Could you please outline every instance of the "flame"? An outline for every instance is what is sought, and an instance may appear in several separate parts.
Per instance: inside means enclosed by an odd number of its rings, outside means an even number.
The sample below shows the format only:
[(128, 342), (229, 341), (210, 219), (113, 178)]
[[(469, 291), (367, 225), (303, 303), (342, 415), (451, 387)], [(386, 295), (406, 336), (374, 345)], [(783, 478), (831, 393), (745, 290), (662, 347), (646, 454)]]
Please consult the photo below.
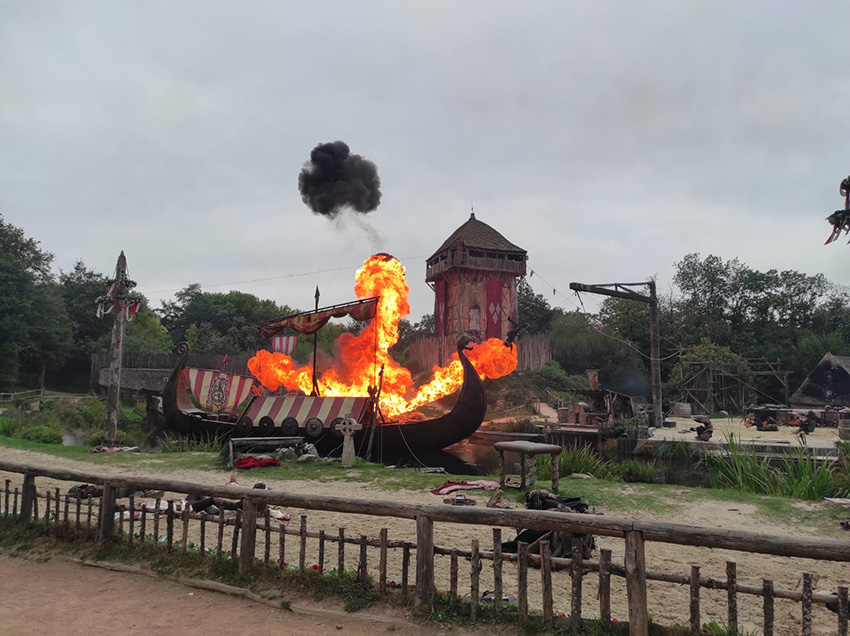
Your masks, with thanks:
[[(414, 391), (412, 374), (389, 355), (389, 350), (398, 342), (398, 321), (409, 314), (409, 288), (405, 280), (405, 269), (398, 260), (387, 254), (375, 254), (365, 261), (355, 276), (355, 292), (359, 298), (379, 297), (375, 319), (357, 335), (346, 333), (341, 335), (335, 344), (335, 364), (318, 378), (319, 393), (323, 396), (367, 396), (370, 388), (378, 385), (381, 366), (384, 370), (381, 385), (380, 407), (385, 416), (396, 417), (456, 391), (463, 383), (463, 369), (456, 352), (449, 366), (433, 368), (433, 379)], [(248, 363), (249, 370), (270, 392), (282, 387), (310, 394), (313, 384), (311, 365), (300, 366), (288, 355), (261, 350)], [(467, 356), (482, 379), (503, 377), (515, 370), (517, 363), (516, 347), (507, 347), (498, 339), (492, 338), (479, 345), (473, 345)]]

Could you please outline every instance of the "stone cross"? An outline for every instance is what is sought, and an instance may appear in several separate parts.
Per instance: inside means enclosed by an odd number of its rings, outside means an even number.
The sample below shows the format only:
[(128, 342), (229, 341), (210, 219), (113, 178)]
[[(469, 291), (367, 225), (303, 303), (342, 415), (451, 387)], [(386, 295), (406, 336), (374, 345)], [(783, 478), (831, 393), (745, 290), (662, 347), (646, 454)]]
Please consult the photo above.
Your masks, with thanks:
[(351, 413), (347, 413), (342, 423), (338, 425), (337, 429), (344, 437), (343, 448), (341, 460), (342, 466), (346, 468), (354, 466), (356, 459), (354, 441), (354, 437), (355, 432), (360, 430), (364, 427), (353, 418)]

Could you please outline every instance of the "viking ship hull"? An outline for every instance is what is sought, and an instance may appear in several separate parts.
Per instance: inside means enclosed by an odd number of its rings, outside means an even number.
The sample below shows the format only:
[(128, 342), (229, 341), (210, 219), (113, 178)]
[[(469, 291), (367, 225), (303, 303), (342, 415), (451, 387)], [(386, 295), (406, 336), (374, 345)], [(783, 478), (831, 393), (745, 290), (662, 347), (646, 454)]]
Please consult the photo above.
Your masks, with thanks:
[[(355, 434), (355, 444), (359, 454), (364, 456), (370, 447), (383, 456), (441, 450), (469, 437), (478, 429), (486, 414), (486, 396), (482, 381), (459, 345), (458, 352), (465, 376), (457, 400), (451, 411), (438, 418), (406, 423), (384, 422), (379, 412), (375, 418), (372, 398), (357, 398), (289, 396), (252, 397), (243, 404), (227, 404), (217, 413), (206, 412), (201, 406), (204, 396), (193, 392), (193, 388), (201, 385), (205, 388), (210, 382), (203, 383), (187, 369), (188, 345), (182, 343), (178, 347), (179, 360), (167, 383), (163, 396), (163, 413), (169, 429), (194, 436), (211, 435), (219, 437), (276, 436), (303, 436), (325, 454), (341, 447), (343, 439), (335, 430), (334, 423), (350, 413), (364, 427)], [(218, 375), (240, 388), (236, 393), (241, 396), (244, 376)]]

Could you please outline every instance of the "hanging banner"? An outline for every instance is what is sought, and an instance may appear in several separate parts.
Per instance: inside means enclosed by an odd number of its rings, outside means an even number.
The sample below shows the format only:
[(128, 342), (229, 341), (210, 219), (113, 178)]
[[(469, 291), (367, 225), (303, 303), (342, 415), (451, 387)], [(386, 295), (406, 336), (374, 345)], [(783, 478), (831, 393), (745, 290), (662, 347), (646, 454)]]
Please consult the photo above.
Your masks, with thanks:
[(435, 303), (436, 336), (441, 337), (445, 334), (446, 330), (446, 283), (445, 279), (438, 279), (435, 283), (435, 294), (436, 296)]
[(502, 339), (502, 282), (498, 281), (487, 281), (486, 292), (486, 302), (487, 318), (486, 337)]

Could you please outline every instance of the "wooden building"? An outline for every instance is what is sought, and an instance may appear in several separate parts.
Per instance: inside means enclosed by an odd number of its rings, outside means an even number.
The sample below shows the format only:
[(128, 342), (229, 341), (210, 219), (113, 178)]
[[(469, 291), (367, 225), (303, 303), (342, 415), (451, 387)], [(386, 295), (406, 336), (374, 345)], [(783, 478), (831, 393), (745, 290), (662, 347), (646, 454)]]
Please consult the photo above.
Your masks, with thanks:
[(454, 232), (427, 261), (426, 280), (435, 290), (435, 313), (437, 338), (450, 342), (467, 332), (480, 341), (490, 338), (505, 338), (511, 326), (507, 318), (517, 321), (517, 278), (526, 274), (527, 252), (509, 241), (492, 227), (477, 219), (473, 212), (469, 219)]

